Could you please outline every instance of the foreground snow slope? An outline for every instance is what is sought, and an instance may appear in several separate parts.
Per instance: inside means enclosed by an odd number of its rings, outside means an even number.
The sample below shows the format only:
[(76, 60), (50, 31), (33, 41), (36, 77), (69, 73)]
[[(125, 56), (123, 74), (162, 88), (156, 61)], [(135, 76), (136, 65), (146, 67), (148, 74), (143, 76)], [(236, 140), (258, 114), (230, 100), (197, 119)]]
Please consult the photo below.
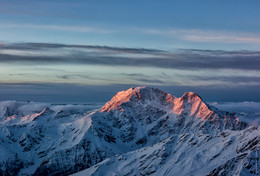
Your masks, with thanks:
[(16, 110), (20, 108), (7, 108), (1, 110), (0, 161), (1, 175), (65, 175), (79, 172), (75, 175), (207, 175), (259, 175), (259, 154), (260, 144), (259, 139), (260, 131), (259, 127), (250, 127), (247, 123), (239, 121), (238, 115), (220, 111), (204, 102), (196, 93), (189, 92), (178, 98), (158, 89), (146, 87), (139, 87), (130, 89), (118, 93), (98, 111), (90, 111), (84, 108), (46, 107), (40, 112), (23, 112)]
[(238, 131), (223, 130), (223, 132), (211, 139), (209, 135), (201, 135), (186, 133), (180, 136), (169, 137), (162, 141), (150, 146), (122, 154), (113, 156), (83, 171), (73, 174), (73, 176), (98, 175), (106, 176), (127, 175), (147, 175), (170, 176), (176, 175), (180, 176), (189, 175), (189, 176), (206, 175), (259, 175), (259, 151), (260, 147), (259, 142), (259, 128), (257, 131), (255, 126), (244, 130)]

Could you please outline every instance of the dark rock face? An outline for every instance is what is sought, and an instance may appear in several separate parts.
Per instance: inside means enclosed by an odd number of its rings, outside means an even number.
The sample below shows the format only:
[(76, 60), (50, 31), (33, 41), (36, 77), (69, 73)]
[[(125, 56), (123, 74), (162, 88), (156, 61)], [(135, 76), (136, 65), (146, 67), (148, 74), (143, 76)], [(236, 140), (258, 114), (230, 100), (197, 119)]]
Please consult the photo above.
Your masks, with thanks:
[[(241, 170), (240, 174), (243, 175), (254, 176), (259, 174), (259, 169), (258, 169), (260, 165), (259, 162), (259, 156), (258, 152), (260, 152), (260, 149), (249, 154), (247, 153), (241, 154), (229, 160), (223, 164), (209, 172), (208, 176), (228, 175), (237, 175), (239, 170), (240, 172)], [(241, 166), (242, 164), (242, 168), (238, 168)], [(241, 163), (241, 165), (237, 164), (240, 163)]]

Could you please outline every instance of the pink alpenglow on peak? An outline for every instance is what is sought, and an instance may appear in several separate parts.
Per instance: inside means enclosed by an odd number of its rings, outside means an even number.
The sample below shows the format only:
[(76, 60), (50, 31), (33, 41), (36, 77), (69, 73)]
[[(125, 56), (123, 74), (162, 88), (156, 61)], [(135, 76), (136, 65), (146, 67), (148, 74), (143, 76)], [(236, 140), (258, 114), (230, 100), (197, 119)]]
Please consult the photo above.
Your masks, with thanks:
[(130, 98), (134, 95), (139, 95), (135, 93), (138, 91), (136, 91), (137, 87), (136, 89), (132, 88), (129, 89), (125, 91), (121, 91), (117, 93), (114, 97), (101, 108), (100, 112), (110, 111), (117, 108), (119, 106), (123, 103), (124, 103), (130, 100)]
[(132, 102), (143, 104), (156, 105), (160, 105), (160, 106), (164, 105), (168, 107), (169, 105), (173, 105), (173, 101), (177, 98), (173, 96), (172, 95), (158, 89), (149, 87), (137, 87), (135, 88), (131, 88), (125, 91), (121, 91), (117, 93), (114, 97), (101, 108), (100, 112), (107, 112), (113, 110), (118, 110), (123, 111), (122, 105), (125, 103)]
[[(122, 91), (118, 93), (108, 102), (101, 108), (99, 112), (112, 112), (112, 114), (116, 114), (121, 112), (127, 114), (139, 114), (132, 117), (136, 118), (138, 115), (138, 120), (147, 118), (147, 122), (150, 122), (158, 120), (159, 115), (152, 115), (155, 111), (159, 114), (171, 117), (173, 116), (179, 119), (199, 119), (203, 123), (207, 121), (216, 125), (220, 129), (224, 128), (239, 129), (243, 127), (243, 124), (239, 122), (237, 116), (229, 113), (223, 112), (209, 105), (201, 99), (202, 98), (193, 92), (189, 92), (185, 93), (182, 97), (178, 98), (174, 96), (156, 88), (144, 87), (139, 87), (135, 88), (131, 88), (125, 91)], [(121, 116), (124, 117), (124, 115)]]
[(135, 104), (147, 104), (152, 106), (156, 106), (165, 107), (167, 111), (180, 115), (182, 114), (186, 114), (190, 116), (194, 116), (198, 118), (204, 119), (211, 116), (214, 112), (210, 110), (209, 106), (205, 103), (203, 101), (197, 94), (193, 92), (189, 92), (185, 93), (182, 97), (178, 98), (158, 89), (154, 88), (146, 87), (138, 87), (136, 88), (131, 88), (125, 91), (121, 91), (117, 93), (114, 97), (101, 108), (100, 112), (106, 112), (114, 110), (118, 110), (123, 111), (122, 105), (125, 103), (135, 102)]
[[(209, 106), (204, 102), (203, 101), (196, 93), (192, 92), (187, 92), (181, 97), (177, 99), (176, 100), (174, 103), (174, 107), (172, 111), (177, 114), (187, 113), (190, 116), (194, 116), (198, 118), (205, 119), (211, 116), (214, 112), (210, 110)], [(187, 112), (184, 112), (185, 111)]]

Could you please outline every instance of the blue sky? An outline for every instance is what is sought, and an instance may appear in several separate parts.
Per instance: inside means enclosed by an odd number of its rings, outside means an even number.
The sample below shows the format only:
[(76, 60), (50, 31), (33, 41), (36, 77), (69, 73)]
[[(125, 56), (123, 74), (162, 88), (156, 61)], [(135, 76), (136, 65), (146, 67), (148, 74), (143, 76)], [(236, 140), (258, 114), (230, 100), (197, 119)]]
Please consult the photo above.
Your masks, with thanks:
[(21, 41), (53, 43), (80, 44), (105, 45), (121, 47), (143, 47), (165, 49), (183, 48), (202, 49), (214, 49), (235, 50), (239, 49), (258, 50), (260, 42), (260, 23), (258, 22), (260, 17), (260, 2), (256, 0), (246, 1), (247, 0), (213, 1), (203, 0), (196, 2), (190, 0), (178, 1), (167, 0), (163, 1), (148, 0), (118, 1), (76, 1), (56, 0), (52, 1), (48, 0), (44, 1), (34, 0), (35, 1), (26, 0), (2, 1), (0, 8), (1, 36), (1, 40), (5, 42), (14, 42)]
[[(259, 91), (260, 79), (260, 54), (259, 50), (260, 46), (260, 1), (256, 0), (248, 1), (244, 0), (216, 1), (203, 0), (194, 2), (190, 0), (176, 1), (135, 0), (129, 1), (90, 1), (48, 0), (44, 1), (34, 0), (18, 0), (8, 1), (0, 0), (0, 92), (2, 100), (9, 99), (52, 101), (105, 101), (117, 91), (132, 86), (147, 85), (161, 88), (175, 95), (180, 95), (186, 91), (195, 91), (210, 101), (260, 101)], [(100, 97), (95, 99), (93, 95), (99, 93)]]

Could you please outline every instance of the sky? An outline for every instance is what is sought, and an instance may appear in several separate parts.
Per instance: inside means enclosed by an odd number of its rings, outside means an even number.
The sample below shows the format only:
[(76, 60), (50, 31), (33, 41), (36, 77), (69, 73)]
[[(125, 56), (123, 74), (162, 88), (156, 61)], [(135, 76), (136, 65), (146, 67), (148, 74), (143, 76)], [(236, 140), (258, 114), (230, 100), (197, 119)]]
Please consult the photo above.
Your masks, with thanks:
[(118, 91), (138, 86), (149, 86), (159, 88), (179, 97), (186, 91), (194, 91), (207, 101), (218, 102), (260, 101), (260, 22), (260, 1), (256, 0), (223, 0), (215, 1), (203, 0), (199, 1), (185, 0), (180, 1), (172, 0), (157, 1), (153, 0), (114, 0), (110, 1), (94, 0), (78, 0), (74, 1), (66, 0), (14, 0), (10, 1), (0, 0), (0, 100), (5, 100), (69, 102), (107, 101)]

